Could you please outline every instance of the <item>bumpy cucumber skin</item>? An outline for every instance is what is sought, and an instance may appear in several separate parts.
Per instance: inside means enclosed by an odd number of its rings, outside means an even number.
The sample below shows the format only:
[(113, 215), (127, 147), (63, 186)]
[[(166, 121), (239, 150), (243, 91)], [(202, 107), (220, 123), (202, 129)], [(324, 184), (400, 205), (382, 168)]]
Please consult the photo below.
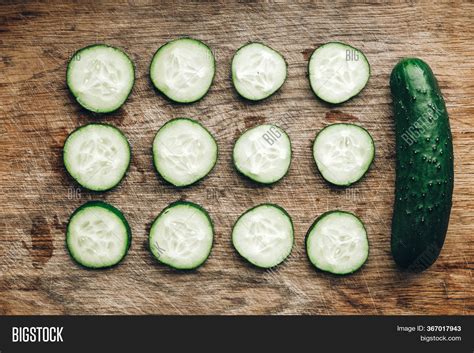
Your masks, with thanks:
[[(331, 105), (336, 105), (344, 103), (350, 100), (362, 92), (367, 85), (371, 75), (371, 67), (369, 62), (367, 58), (363, 52), (359, 49), (352, 46), (344, 42), (332, 41), (333, 42), (328, 42), (321, 45), (314, 50), (311, 55), (308, 61), (307, 70), (307, 75), (310, 88), (313, 93), (316, 97), (322, 101)], [(321, 98), (313, 89), (310, 78), (311, 74), (310, 66), (312, 57), (316, 52), (316, 51), (324, 46), (333, 44), (337, 44), (341, 45), (346, 46), (360, 53), (366, 62), (367, 63), (369, 76), (366, 83), (362, 89), (344, 101), (340, 102), (333, 102), (327, 101)]]
[[(413, 271), (421, 271), (432, 265), (438, 257), (444, 242), (448, 226), (452, 202), (452, 195), (454, 182), (452, 137), (446, 107), (436, 79), (428, 64), (418, 58), (408, 58), (400, 60), (391, 73), (390, 82), (395, 119), (396, 145), (396, 167), (395, 198), (392, 225), (391, 250), (395, 261), (400, 267)], [(406, 141), (408, 128), (420, 135), (413, 140), (411, 144)]]
[[(93, 200), (85, 203), (76, 209), (71, 215), (69, 219), (66, 231), (66, 247), (72, 259), (79, 265), (84, 268), (89, 269), (105, 269), (113, 267), (119, 264), (126, 256), (131, 245), (132, 239), (132, 233), (129, 224), (124, 216), (122, 212), (113, 206), (105, 202), (98, 200)], [(108, 266), (99, 267), (91, 266), (86, 265), (80, 262), (76, 259), (74, 254), (71, 250), (68, 245), (69, 231), (69, 225), (74, 216), (78, 213), (84, 209), (90, 207), (100, 207), (108, 210), (118, 216), (125, 226), (127, 231), (127, 242), (126, 249), (122, 258), (112, 265)]]
[[(268, 203), (263, 203), (250, 208), (240, 215), (233, 225), (231, 235), (232, 235), (231, 239), (232, 245), (236, 251), (238, 255), (249, 263), (257, 268), (263, 269), (274, 268), (281, 264), (290, 256), (294, 246), (294, 227), (293, 222), (291, 217), (286, 210), (282, 207), (276, 204)], [(271, 267), (267, 267), (261, 266), (251, 261), (246, 257), (245, 257), (239, 252), (234, 244), (233, 234), (235, 226), (242, 217), (251, 211), (262, 206), (268, 206), (276, 208), (280, 211), (287, 216), (290, 221), (292, 232), (292, 247), (287, 257), (286, 257), (281, 261), (275, 265)]]
[[(76, 183), (83, 188), (90, 191), (94, 192), (99, 193), (112, 190), (116, 188), (123, 181), (127, 174), (129, 169), (132, 157), (132, 149), (130, 143), (123, 132), (118, 128), (110, 124), (102, 123), (89, 123), (79, 127), (72, 131), (67, 137), (63, 146), (62, 157), (64, 166), (67, 173), (74, 181)], [(77, 131), (91, 125), (100, 125), (113, 128), (119, 132), (123, 137), (127, 143), (129, 148), (130, 156), (128, 164), (125, 172), (123, 176), (116, 184), (109, 188), (103, 189), (92, 189), (85, 186), (80, 183), (68, 170), (66, 166), (65, 159), (65, 153), (64, 146), (66, 142), (71, 135)]]
[[(270, 47), (261, 42), (255, 41), (250, 41), (238, 48), (234, 54), (231, 61), (231, 77), (232, 85), (234, 89), (237, 93), (239, 97), (246, 101), (255, 103), (259, 102), (264, 101), (275, 95), (282, 87), (286, 81), (288, 77), (288, 64), (285, 58), (281, 53)], [(233, 69), (233, 63), (234, 59), (240, 50), (247, 46), (253, 44), (259, 44), (266, 47), (270, 49), (276, 53), (282, 58), (285, 63), (286, 70), (285, 74), (285, 78), (283, 82), (274, 92), (267, 96), (263, 98), (259, 99), (253, 99), (249, 97), (244, 96), (239, 92), (234, 83), (234, 79), (235, 73)]]
[[(309, 228), (305, 236), (305, 244), (306, 254), (309, 261), (317, 270), (324, 272), (330, 273), (334, 275), (341, 276), (352, 274), (362, 268), (367, 261), (370, 251), (370, 243), (367, 250), (367, 256), (363, 263), (357, 268), (351, 271), (342, 273), (334, 272), (329, 271), (320, 269), (315, 263), (313, 263), (311, 259), (307, 250), (310, 234), (315, 226), (316, 226), (318, 222), (327, 216), (334, 213), (344, 214), (348, 214), (357, 218), (367, 234), (367, 230), (364, 224), (360, 218), (353, 213), (341, 210), (333, 210), (325, 212), (318, 217), (316, 219)], [(367, 236), (367, 241), (369, 240)]]
[(152, 153), (153, 165), (156, 172), (161, 178), (171, 185), (177, 188), (186, 188), (194, 185), (198, 183), (204, 179), (212, 172), (216, 165), (219, 155), (219, 148), (216, 140), (213, 134), (202, 124), (199, 121), (188, 118), (174, 118), (165, 123), (156, 133), (154, 139), (155, 139), (159, 132), (167, 125), (171, 123), (175, 122), (179, 120), (185, 120), (193, 123), (198, 125), (208, 132), (212, 138), (216, 146), (216, 159), (213, 166), (207, 174), (190, 184), (182, 185), (178, 185), (169, 180), (162, 175), (159, 171), (156, 164), (155, 157), (155, 153), (152, 142)]
[[(363, 179), (369, 170), (375, 158), (376, 150), (375, 144), (372, 136), (369, 131), (361, 126), (355, 124), (349, 123), (335, 123), (326, 126), (317, 133), (311, 147), (311, 151), (313, 156), (313, 159), (316, 165), (316, 168), (323, 179), (330, 184), (336, 187), (342, 187), (340, 188), (348, 187), (357, 183)], [(329, 180), (322, 174), (317, 165), (316, 160), (313, 153), (315, 144), (320, 133), (322, 133), (325, 129), (335, 125), (346, 125), (355, 126), (362, 129), (367, 133), (370, 138), (373, 148), (373, 152), (371, 160), (366, 169), (360, 178), (352, 182), (344, 184), (337, 184)]]
[[(190, 271), (195, 270), (203, 265), (208, 259), (212, 251), (214, 244), (214, 225), (212, 220), (209, 214), (206, 209), (199, 205), (189, 201), (178, 200), (178, 201), (173, 202), (163, 209), (154, 220), (150, 228), (148, 237), (148, 241), (149, 249), (154, 259), (160, 263), (176, 270), (183, 271)], [(209, 221), (212, 231), (213, 235), (210, 250), (208, 255), (202, 262), (191, 268), (185, 267), (187, 268), (182, 268), (174, 266), (168, 263), (162, 262), (154, 253), (152, 249), (151, 238), (151, 231), (154, 225), (159, 218), (163, 214), (168, 210), (179, 205), (183, 205), (195, 208), (205, 214), (205, 215)]]
[[(162, 45), (157, 49), (153, 55), (152, 59), (149, 66), (149, 77), (152, 84), (155, 90), (166, 99), (171, 102), (185, 105), (195, 103), (201, 100), (206, 96), (214, 82), (215, 77), (216, 73), (216, 62), (214, 54), (209, 46), (205, 43), (197, 39), (189, 37), (181, 37), (176, 39), (169, 41)], [(151, 75), (151, 71), (155, 57), (161, 49), (165, 48), (168, 45), (176, 41), (182, 40), (183, 39), (189, 40), (197, 42), (201, 45), (205, 46), (210, 52), (212, 54), (214, 71), (209, 87), (206, 92), (203, 93), (203, 95), (194, 100), (186, 101), (179, 101), (175, 100), (170, 97), (156, 86)]]
[[(89, 45), (80, 49), (75, 52), (73, 56), (69, 59), (66, 72), (66, 83), (70, 92), (74, 98), (80, 105), (80, 106), (89, 111), (94, 113), (105, 114), (109, 114), (114, 112), (121, 108), (125, 103), (128, 99), (133, 89), (135, 82), (135, 65), (126, 52), (120, 49), (106, 44), (99, 43), (95, 44)], [(73, 88), (69, 84), (69, 72), (71, 64), (76, 57), (83, 51), (92, 49), (95, 47), (102, 47), (111, 48), (120, 52), (126, 56), (131, 65), (133, 73), (133, 82), (130, 91), (123, 101), (118, 106), (111, 110), (106, 110), (94, 109), (86, 105), (78, 99), (76, 93), (75, 95)]]
[[(263, 124), (254, 126), (246, 130), (235, 140), (232, 152), (232, 159), (233, 165), (238, 174), (242, 176), (248, 180), (256, 186), (270, 186), (275, 184), (279, 182), (286, 177), (290, 170), (293, 156), (292, 143), (290, 138), (288, 134), (285, 130), (277, 125), (269, 123), (270, 124)], [(254, 179), (238, 168), (236, 161), (234, 157), (234, 151), (237, 143), (240, 138), (245, 134), (251, 130), (262, 125), (271, 125), (277, 128), (283, 132), (289, 140), (290, 148), (290, 163), (286, 172), (283, 176), (276, 180), (269, 182), (264, 182)]]

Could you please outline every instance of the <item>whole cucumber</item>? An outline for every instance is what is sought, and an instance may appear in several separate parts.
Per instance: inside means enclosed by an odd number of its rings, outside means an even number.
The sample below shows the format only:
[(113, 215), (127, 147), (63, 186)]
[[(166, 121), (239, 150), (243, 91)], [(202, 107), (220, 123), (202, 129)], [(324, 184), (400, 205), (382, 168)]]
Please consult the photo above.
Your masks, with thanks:
[(391, 251), (395, 261), (400, 267), (415, 271), (421, 271), (432, 265), (438, 257), (445, 240), (451, 210), (454, 179), (452, 138), (447, 110), (436, 79), (428, 64), (418, 58), (404, 58), (396, 65), (391, 74), (390, 83), (395, 119), (396, 143), (396, 173), (394, 209), (392, 223)]

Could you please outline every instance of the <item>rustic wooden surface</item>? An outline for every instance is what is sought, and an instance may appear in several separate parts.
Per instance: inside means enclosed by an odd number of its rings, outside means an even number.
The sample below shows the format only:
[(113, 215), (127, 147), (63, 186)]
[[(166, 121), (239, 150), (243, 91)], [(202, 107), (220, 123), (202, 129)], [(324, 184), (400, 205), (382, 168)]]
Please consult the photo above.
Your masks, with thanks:
[[(417, 4), (364, 6), (344, 3), (312, 4), (143, 4), (132, 2), (119, 4), (56, 3), (6, 4), (0, 6), (0, 107), (1, 111), (0, 220), (0, 314), (9, 314), (339, 314), (473, 314), (474, 198), (472, 181), (474, 170), (474, 64), (473, 51), (474, 5), (457, 3), (450, 5)], [(433, 267), (420, 274), (404, 274), (396, 268), (390, 254), (389, 242), (394, 183), (394, 130), (388, 79), (392, 67), (402, 56), (417, 56), (426, 60), (437, 74), (450, 114), (455, 150), (455, 182), (454, 201), (448, 236), (441, 256)], [(131, 96), (120, 111), (100, 119), (80, 109), (69, 94), (65, 84), (66, 63), (75, 50), (95, 42), (105, 42), (125, 49), (136, 64), (137, 80)], [(78, 188), (64, 172), (60, 152), (68, 133), (78, 126), (98, 119), (112, 123), (125, 131), (133, 148), (133, 161), (125, 181), (115, 190), (97, 195)], [(206, 264), (195, 272), (178, 273), (156, 263), (145, 246), (150, 223), (163, 207), (179, 198), (203, 204), (215, 221), (216, 239), (212, 253)], [(71, 262), (64, 245), (66, 219), (75, 208), (89, 199), (103, 199), (122, 209), (133, 229), (133, 244), (123, 264), (106, 271), (86, 271)], [(197, 185), (179, 191), (157, 178), (151, 163), (151, 142), (158, 128), (168, 120), (181, 115), (201, 120), (217, 137), (221, 154), (213, 174)], [(217, 59), (217, 75), (208, 95), (197, 104), (173, 105), (154, 92), (148, 78), (148, 65), (156, 48), (170, 39), (189, 34), (210, 44)], [(337, 277), (315, 271), (304, 256), (304, 233), (317, 215), (337, 207), (357, 213), (367, 225), (371, 248), (368, 263), (353, 276)], [(273, 271), (263, 271), (249, 266), (237, 256), (230, 243), (231, 225), (245, 209), (262, 202), (275, 202), (286, 208), (295, 221), (296, 243), (291, 259)], [(309, 149), (315, 133), (330, 122), (355, 121), (373, 133), (377, 149), (375, 163), (363, 181), (348, 189), (333, 189), (316, 172)], [(318, 101), (311, 92), (306, 78), (307, 59), (314, 47), (331, 40), (345, 41), (365, 51), (372, 66), (372, 76), (365, 90), (356, 98), (335, 108)], [(285, 125), (294, 145), (294, 157), (288, 176), (274, 187), (255, 187), (234, 172), (231, 163), (231, 148), (236, 137), (246, 128), (265, 121)], [(235, 50), (249, 40), (263, 41), (281, 52), (289, 63), (289, 77), (280, 92), (263, 103), (251, 104), (238, 98), (229, 79), (230, 59)]]

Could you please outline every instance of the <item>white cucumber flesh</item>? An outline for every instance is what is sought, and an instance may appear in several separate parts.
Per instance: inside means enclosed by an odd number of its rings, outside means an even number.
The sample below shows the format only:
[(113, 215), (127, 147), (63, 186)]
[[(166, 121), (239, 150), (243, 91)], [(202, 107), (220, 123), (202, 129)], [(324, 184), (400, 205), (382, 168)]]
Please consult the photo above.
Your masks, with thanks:
[(242, 174), (256, 182), (264, 184), (270, 184), (276, 182), (285, 176), (290, 166), (292, 153), (290, 140), (285, 131), (274, 125), (267, 124), (257, 126), (246, 131), (239, 137), (234, 146), (233, 153), (233, 159), (236, 169)]
[(180, 103), (191, 103), (199, 100), (206, 94), (212, 83), (215, 72), (215, 60), (213, 54), (207, 45), (200, 41), (190, 38), (181, 38), (167, 43), (158, 49), (153, 58), (150, 67), (150, 76), (153, 83), (157, 90), (173, 101)]
[(111, 189), (120, 183), (129, 167), (131, 155), (130, 145), (122, 132), (118, 129), (108, 124), (91, 123), (77, 129), (70, 134), (65, 142), (63, 149), (63, 158), (64, 164), (69, 174), (82, 186), (90, 190), (97, 191), (103, 191)]
[(86, 47), (76, 52), (71, 59), (68, 65), (67, 74), (67, 83), (71, 92), (79, 103), (85, 108), (91, 111), (101, 113), (109, 113), (121, 107), (131, 92), (135, 80), (134, 66), (129, 57), (122, 50), (106, 45), (100, 44)]
[(149, 246), (152, 253), (157, 260), (162, 263), (176, 269), (188, 270), (196, 268), (202, 265), (209, 256), (212, 248), (214, 234), (212, 222), (207, 212), (198, 205), (190, 202), (183, 201), (179, 201), (170, 205), (162, 211), (155, 220), (151, 228), (149, 236)]
[(354, 215), (348, 212), (342, 211), (330, 211), (320, 216), (313, 224), (307, 234), (306, 239), (306, 248), (308, 257), (311, 263), (318, 269), (335, 274), (348, 274), (357, 270), (364, 264), (368, 257), (369, 251), (369, 245), (366, 230), (363, 223)]
[(331, 42), (323, 45), (316, 49), (311, 56), (308, 67), (309, 71), (309, 78), (312, 90), (319, 98), (329, 103), (338, 104), (346, 101), (358, 94), (364, 88), (368, 81), (370, 76), (370, 66), (368, 60), (361, 51), (346, 44), (337, 42)]
[(153, 155), (155, 168), (164, 179), (175, 186), (185, 186), (193, 184), (207, 175), (212, 169), (216, 163), (218, 150), (217, 144), (210, 132), (206, 129), (197, 121), (185, 118), (178, 118), (169, 121), (159, 130), (155, 137), (153, 144)]
[(270, 96), (278, 90), (284, 84), (287, 74), (287, 65), (282, 55), (276, 51), (269, 47), (260, 43), (249, 43), (238, 50), (234, 56), (232, 62), (232, 77), (233, 83), (238, 93), (243, 97), (250, 100), (256, 101), (264, 99)]
[(233, 228), (232, 235), (232, 241), (235, 248), (240, 255), (254, 265), (263, 268), (270, 268), (276, 266), (285, 260), (291, 252), (293, 245), (293, 225), (290, 217), (285, 210), (276, 205), (270, 204), (262, 204), (251, 209), (242, 214), (236, 222)]
[(67, 227), (67, 232), (66, 241), (68, 250), (73, 259), (84, 267), (93, 268), (104, 268), (113, 266), (120, 262), (125, 256), (130, 246), (131, 232), (129, 225), (121, 212), (113, 206), (100, 201), (92, 201), (83, 205), (76, 210), (71, 217)]
[(375, 155), (375, 149), (373, 140), (368, 131), (359, 126), (353, 124), (340, 123), (327, 126), (317, 134), (313, 146), (313, 156), (318, 169), (325, 180), (335, 185), (342, 186), (347, 186), (356, 182), (362, 178), (370, 167)]

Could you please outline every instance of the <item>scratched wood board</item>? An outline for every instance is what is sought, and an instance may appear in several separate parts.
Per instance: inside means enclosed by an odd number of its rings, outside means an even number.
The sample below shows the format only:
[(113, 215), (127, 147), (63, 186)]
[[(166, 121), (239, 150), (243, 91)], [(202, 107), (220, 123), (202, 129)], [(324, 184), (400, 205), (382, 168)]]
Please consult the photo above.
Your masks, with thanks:
[[(472, 314), (474, 309), (473, 270), (474, 242), (474, 194), (472, 185), (474, 146), (474, 63), (473, 52), (474, 4), (465, 3), (441, 4), (424, 3), (363, 5), (331, 2), (317, 4), (151, 3), (130, 2), (102, 3), (89, 2), (7, 3), (0, 5), (0, 108), (1, 116), (0, 213), (0, 314)], [(394, 128), (388, 82), (392, 67), (403, 56), (416, 56), (428, 61), (437, 76), (450, 114), (455, 154), (455, 184), (452, 214), (446, 242), (438, 262), (424, 273), (404, 273), (397, 269), (390, 254), (390, 225), (394, 192)], [(136, 82), (130, 98), (118, 112), (101, 118), (82, 110), (70, 95), (65, 84), (66, 63), (76, 49), (99, 41), (123, 48), (136, 64)], [(80, 189), (65, 173), (60, 155), (67, 135), (75, 128), (92, 121), (105, 121), (123, 129), (133, 148), (131, 168), (120, 187), (100, 195)], [(208, 210), (215, 224), (215, 243), (209, 260), (197, 271), (179, 272), (158, 264), (147, 250), (147, 237), (151, 222), (164, 207), (178, 198), (199, 203)], [(81, 204), (92, 199), (106, 200), (122, 210), (132, 226), (133, 242), (126, 259), (117, 267), (102, 271), (84, 270), (72, 262), (65, 247), (65, 229), (69, 215)], [(199, 120), (218, 138), (219, 156), (215, 170), (198, 185), (178, 190), (159, 178), (152, 167), (151, 146), (155, 132), (169, 119), (183, 116)], [(217, 60), (216, 78), (206, 98), (192, 105), (174, 105), (152, 90), (147, 68), (156, 49), (167, 41), (186, 34), (209, 43)], [(370, 244), (370, 255), (365, 267), (351, 276), (339, 277), (318, 272), (309, 264), (304, 251), (304, 234), (317, 215), (332, 209), (344, 209), (355, 213), (366, 223)], [(278, 203), (294, 218), (296, 243), (291, 257), (275, 270), (265, 271), (249, 266), (233, 250), (230, 239), (232, 225), (243, 211), (262, 202)], [(376, 144), (376, 160), (364, 180), (345, 190), (329, 186), (316, 171), (310, 150), (315, 133), (332, 122), (354, 121), (371, 131)], [(358, 97), (334, 107), (317, 100), (309, 88), (306, 61), (315, 47), (332, 40), (344, 41), (365, 51), (373, 70), (369, 83)], [(284, 125), (293, 143), (293, 159), (288, 176), (272, 187), (255, 186), (236, 173), (230, 160), (233, 142), (245, 129), (264, 122)], [(238, 98), (230, 79), (230, 61), (235, 50), (248, 41), (261, 41), (281, 52), (289, 64), (289, 75), (282, 89), (268, 100), (253, 104)]]

